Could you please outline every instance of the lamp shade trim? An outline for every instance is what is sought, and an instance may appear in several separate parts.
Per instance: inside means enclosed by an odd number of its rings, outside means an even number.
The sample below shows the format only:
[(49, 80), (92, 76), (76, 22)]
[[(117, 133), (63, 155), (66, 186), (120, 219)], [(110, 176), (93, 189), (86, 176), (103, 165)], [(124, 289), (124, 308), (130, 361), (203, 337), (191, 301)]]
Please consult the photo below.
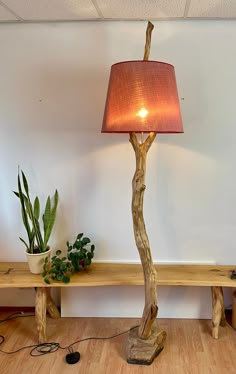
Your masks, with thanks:
[(116, 63), (112, 65), (112, 67), (117, 65), (129, 63), (134, 63), (138, 62), (145, 63), (154, 63), (168, 65), (174, 68), (174, 66), (172, 64), (160, 61), (150, 60), (130, 60), (128, 61), (121, 61)]

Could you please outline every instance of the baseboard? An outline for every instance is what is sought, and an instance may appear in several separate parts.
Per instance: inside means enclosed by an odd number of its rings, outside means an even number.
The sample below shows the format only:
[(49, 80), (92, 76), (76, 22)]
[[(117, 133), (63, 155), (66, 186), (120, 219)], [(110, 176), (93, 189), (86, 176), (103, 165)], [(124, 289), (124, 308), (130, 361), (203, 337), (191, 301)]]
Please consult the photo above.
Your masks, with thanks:
[(29, 307), (31, 306), (0, 306), (0, 312), (33, 312), (35, 311), (35, 307), (33, 306)]

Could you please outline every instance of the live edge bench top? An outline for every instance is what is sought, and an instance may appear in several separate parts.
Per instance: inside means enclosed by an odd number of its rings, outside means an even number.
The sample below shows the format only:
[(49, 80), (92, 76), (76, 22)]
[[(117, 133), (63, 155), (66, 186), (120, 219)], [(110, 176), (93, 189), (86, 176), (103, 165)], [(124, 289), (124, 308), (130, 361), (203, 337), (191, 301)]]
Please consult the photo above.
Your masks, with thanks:
[[(87, 270), (72, 276), (70, 283), (54, 282), (48, 285), (44, 282), (42, 276), (33, 274), (29, 272), (27, 263), (22, 263), (0, 262), (0, 288), (28, 288), (35, 287), (36, 291), (35, 302), (35, 312), (39, 343), (47, 342), (46, 329), (46, 311), (48, 311), (52, 318), (59, 318), (60, 314), (50, 294), (50, 287), (67, 287), (90, 286), (136, 286), (144, 284), (142, 268), (141, 264), (93, 263)], [(230, 279), (231, 271), (235, 269), (233, 265), (226, 266), (224, 265), (211, 266), (207, 265), (155, 265), (157, 272), (157, 285), (182, 286), (207, 286), (211, 287), (212, 299), (212, 336), (217, 339), (219, 334), (219, 325), (225, 325), (225, 321), (223, 295), (223, 291), (222, 287), (236, 287), (236, 281)]]
[[(69, 284), (64, 284), (61, 282), (54, 282), (48, 285), (44, 282), (42, 276), (33, 274), (29, 272), (27, 263), (19, 262), (0, 262), (0, 288), (31, 287), (63, 287), (94, 286), (131, 286), (144, 284), (142, 268), (140, 264), (125, 264), (103, 263), (93, 263), (87, 270), (72, 276)], [(236, 281), (230, 279), (230, 272), (236, 268), (232, 265), (179, 265), (171, 264), (169, 265), (155, 265), (157, 272), (157, 285), (174, 286), (209, 286), (232, 287), (236, 287)]]

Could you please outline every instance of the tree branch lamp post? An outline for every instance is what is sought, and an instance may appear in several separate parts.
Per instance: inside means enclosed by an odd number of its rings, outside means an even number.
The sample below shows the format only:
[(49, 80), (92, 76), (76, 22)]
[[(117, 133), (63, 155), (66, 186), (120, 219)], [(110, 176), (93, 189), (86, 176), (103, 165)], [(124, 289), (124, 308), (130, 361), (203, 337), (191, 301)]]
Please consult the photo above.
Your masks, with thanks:
[[(130, 61), (122, 62), (112, 65), (111, 70), (106, 102), (102, 131), (108, 133), (128, 133), (136, 156), (136, 168), (132, 183), (132, 210), (134, 234), (143, 269), (145, 289), (145, 304), (141, 321), (139, 328), (131, 330), (128, 340), (127, 349), (127, 359), (128, 363), (150, 364), (157, 355), (163, 348), (166, 335), (165, 331), (159, 331), (153, 324), (156, 319), (158, 310), (157, 301), (156, 281), (157, 275), (153, 264), (150, 246), (145, 226), (143, 214), (143, 202), (145, 187), (146, 155), (155, 138), (157, 133), (182, 133), (183, 131), (174, 67), (166, 63), (154, 61), (148, 61), (153, 26), (149, 21), (146, 33), (146, 42), (144, 59), (140, 61)], [(139, 142), (136, 133), (148, 133), (146, 140)]]

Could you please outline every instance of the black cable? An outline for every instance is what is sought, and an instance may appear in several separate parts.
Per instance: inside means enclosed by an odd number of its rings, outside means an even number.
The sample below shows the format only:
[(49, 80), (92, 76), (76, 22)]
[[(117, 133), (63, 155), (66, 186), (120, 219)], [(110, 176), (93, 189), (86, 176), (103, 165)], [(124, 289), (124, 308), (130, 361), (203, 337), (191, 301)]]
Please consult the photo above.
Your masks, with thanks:
[[(78, 343), (79, 343), (90, 340), (107, 340), (115, 338), (125, 334), (139, 326), (134, 326), (127, 330), (115, 335), (108, 337), (90, 337), (82, 339), (80, 339), (74, 342), (67, 346), (63, 347), (58, 343), (54, 342), (48, 343), (44, 343), (36, 345), (35, 346), (30, 352), (30, 355), (35, 357), (36, 356), (40, 356), (48, 353), (52, 353), (58, 350), (58, 349), (67, 350), (72, 354), (73, 350), (72, 346)], [(50, 349), (45, 351), (45, 347)], [(35, 353), (35, 351), (37, 352), (39, 353)]]
[[(9, 315), (4, 319), (0, 320), (0, 323), (2, 323), (19, 318), (22, 318), (35, 316), (35, 314), (25, 314), (25, 312), (19, 311), (17, 312), (15, 312)], [(0, 347), (5, 341), (5, 337), (2, 335), (0, 335)], [(27, 348), (32, 347), (34, 346), (26, 346), (28, 347), (24, 347), (12, 352), (13, 353), (19, 352), (21, 350)], [(11, 354), (11, 352), (7, 352), (0, 350), (0, 352), (8, 354)]]
[[(41, 356), (46, 354), (53, 353), (60, 349), (61, 348), (59, 343), (54, 342), (51, 342), (47, 343), (42, 343), (34, 346), (32, 350), (31, 348), (30, 355), (33, 357)], [(35, 353), (35, 351), (37, 352), (39, 353)]]
[(118, 334), (108, 337), (92, 337), (81, 339), (77, 341), (74, 342), (68, 346), (64, 347), (62, 347), (60, 346), (61, 349), (68, 349), (74, 345), (78, 343), (83, 342), (89, 340), (107, 340), (115, 338), (125, 334), (134, 329), (138, 327), (139, 326), (134, 326), (129, 329)]
[[(4, 323), (4, 322), (18, 318), (31, 317), (35, 316), (35, 314), (24, 314), (24, 312), (23, 312), (17, 312), (13, 313), (6, 318), (2, 320), (0, 320), (0, 323)], [(18, 314), (20, 313), (20, 315)]]
[(13, 316), (21, 314), (22, 316), (23, 312), (15, 312), (11, 314), (4, 319), (2, 320), (0, 320), (0, 323), (4, 322), (8, 320)]
[[(24, 346), (14, 351), (5, 351), (0, 349), (1, 354), (2, 353), (9, 354), (14, 354), (19, 352), (25, 349), (32, 348), (30, 352), (30, 355), (34, 357), (41, 356), (46, 354), (53, 353), (60, 349), (64, 350), (68, 350), (70, 354), (71, 353), (73, 352), (73, 348), (71, 347), (75, 345), (75, 344), (90, 340), (107, 340), (115, 338), (125, 334), (139, 326), (134, 326), (127, 330), (109, 337), (90, 337), (78, 340), (65, 347), (60, 346), (60, 343), (55, 342), (51, 342), (47, 343), (47, 342), (39, 344)], [(0, 324), (1, 323), (17, 318), (28, 317), (35, 316), (33, 315), (26, 315), (21, 313), (23, 312), (15, 312), (17, 313), (13, 313), (3, 320), (0, 320)], [(5, 341), (5, 339), (3, 335), (0, 335), (0, 347)]]

